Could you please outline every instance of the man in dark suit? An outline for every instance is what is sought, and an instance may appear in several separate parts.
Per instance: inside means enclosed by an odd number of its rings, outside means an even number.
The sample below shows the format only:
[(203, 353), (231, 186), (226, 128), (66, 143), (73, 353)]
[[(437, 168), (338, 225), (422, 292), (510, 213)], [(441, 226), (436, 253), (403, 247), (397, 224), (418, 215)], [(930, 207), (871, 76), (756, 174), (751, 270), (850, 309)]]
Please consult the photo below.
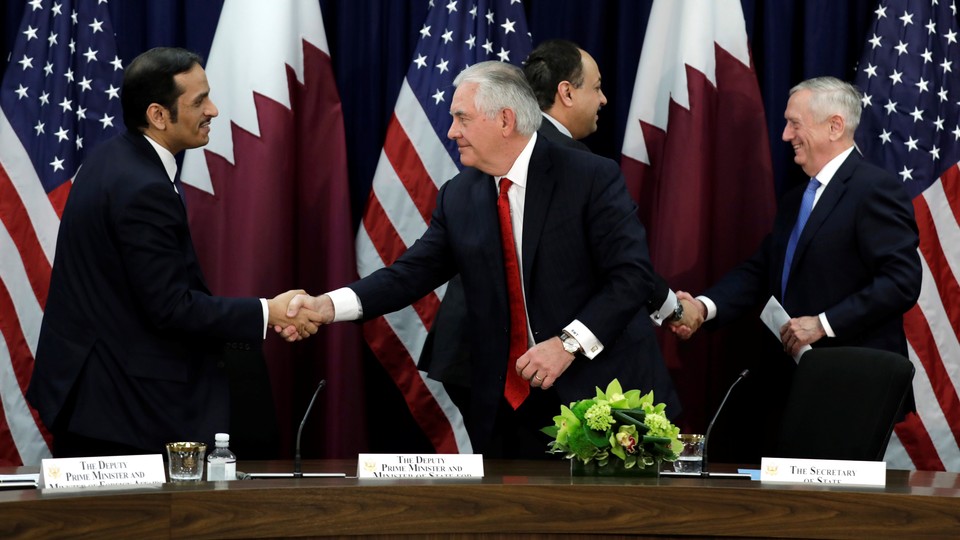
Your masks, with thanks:
[[(861, 115), (861, 94), (854, 86), (829, 76), (805, 81), (792, 88), (784, 116), (786, 121), (782, 139), (794, 147), (795, 161), (812, 181), (784, 195), (772, 231), (756, 253), (696, 299), (704, 319), (722, 323), (757, 309), (774, 296), (792, 317), (780, 330), (781, 349), (793, 356), (803, 347), (853, 346), (872, 347), (907, 355), (902, 316), (917, 300), (921, 284), (921, 269), (918, 252), (918, 234), (910, 198), (894, 175), (864, 161), (854, 146), (854, 134)], [(765, 384), (767, 397), (779, 410), (795, 363), (782, 355), (764, 360), (768, 374)], [(678, 327), (677, 334), (687, 338), (691, 331)]]
[(215, 297), (207, 288), (195, 254), (178, 183), (175, 153), (207, 144), (211, 119), (217, 115), (199, 56), (181, 49), (157, 48), (138, 56), (126, 70), (121, 97), (127, 131), (98, 147), (78, 172), (62, 217), (48, 298), (44, 314), (28, 398), (54, 436), (53, 456), (60, 457), (162, 452), (166, 441), (211, 441), (216, 432), (228, 430), (229, 410), (223, 355), (226, 342), (262, 343), (268, 324), (291, 326), (291, 340), (317, 331), (314, 324), (285, 317), (286, 306), (297, 290), (270, 299)]
[[(533, 90), (543, 117), (538, 134), (556, 144), (583, 151), (591, 151), (580, 139), (596, 132), (600, 109), (607, 104), (598, 64), (591, 55), (570, 41), (554, 39), (544, 41), (533, 50), (524, 62), (524, 75)], [(469, 383), (469, 352), (465, 338), (466, 306), (459, 277), (455, 277), (450, 283), (426, 340), (418, 364), (419, 369), (428, 373), (430, 378), (443, 382), (449, 394), (462, 409), (468, 403), (464, 389)], [(659, 274), (654, 273), (654, 289), (646, 305), (651, 321), (658, 326), (667, 321), (695, 328), (701, 323), (699, 311), (687, 300), (680, 300)], [(650, 342), (648, 348), (636, 352), (641, 362), (663, 362), (660, 349), (655, 342)], [(673, 417), (680, 413), (680, 406), (667, 412)]]
[[(531, 89), (518, 68), (499, 62), (484, 62), (468, 68), (457, 77), (451, 108), (453, 123), (447, 135), (457, 142), (464, 170), (441, 188), (427, 232), (393, 264), (343, 288), (318, 297), (296, 296), (291, 304), (291, 314), (302, 306), (319, 313), (321, 323), (375, 317), (404, 307), (459, 273), (463, 281), (468, 310), (468, 337), (471, 347), (471, 406), (464, 419), (475, 451), (491, 457), (543, 458), (548, 439), (538, 432), (558, 413), (560, 404), (593, 395), (616, 377), (625, 388), (655, 389), (657, 399), (675, 408), (678, 401), (662, 361), (638, 362), (636, 351), (648, 347), (655, 337), (645, 314), (638, 314), (653, 287), (644, 231), (615, 162), (558, 146), (535, 134), (542, 118)], [(524, 351), (511, 358), (512, 340), (519, 335)], [(512, 259), (519, 265), (505, 269)]]

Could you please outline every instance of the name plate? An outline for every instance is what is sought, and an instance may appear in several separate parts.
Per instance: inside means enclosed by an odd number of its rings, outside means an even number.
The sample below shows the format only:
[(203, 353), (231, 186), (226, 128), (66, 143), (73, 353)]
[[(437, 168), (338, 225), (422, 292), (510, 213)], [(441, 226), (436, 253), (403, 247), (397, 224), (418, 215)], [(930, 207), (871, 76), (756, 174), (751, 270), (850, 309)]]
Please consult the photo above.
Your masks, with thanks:
[(761, 482), (833, 485), (885, 486), (886, 476), (886, 463), (870, 461), (771, 458), (763, 457), (761, 463), (760, 478)]
[(43, 459), (41, 464), (40, 487), (46, 489), (117, 485), (162, 484), (166, 479), (163, 461), (161, 454), (140, 455), (70, 458)]
[(483, 460), (481, 454), (359, 454), (357, 478), (483, 478)]

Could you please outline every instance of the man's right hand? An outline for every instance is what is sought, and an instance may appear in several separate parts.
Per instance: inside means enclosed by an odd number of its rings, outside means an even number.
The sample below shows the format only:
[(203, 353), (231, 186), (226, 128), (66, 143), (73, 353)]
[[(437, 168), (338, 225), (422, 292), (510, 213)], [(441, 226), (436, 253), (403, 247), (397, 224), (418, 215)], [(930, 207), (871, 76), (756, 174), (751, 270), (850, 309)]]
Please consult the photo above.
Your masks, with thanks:
[[(302, 292), (292, 297), (286, 307), (286, 314), (288, 318), (300, 320), (305, 319), (317, 327), (333, 322), (335, 313), (333, 303), (329, 295), (324, 294), (316, 297), (306, 294)], [(301, 333), (295, 325), (276, 325), (274, 329), (288, 341), (296, 341)]]
[(697, 331), (704, 321), (706, 314), (706, 307), (702, 302), (686, 292), (677, 290), (676, 294), (678, 299), (682, 304), (684, 308), (684, 314), (681, 320), (668, 323), (671, 331), (678, 337), (683, 340), (689, 339)]

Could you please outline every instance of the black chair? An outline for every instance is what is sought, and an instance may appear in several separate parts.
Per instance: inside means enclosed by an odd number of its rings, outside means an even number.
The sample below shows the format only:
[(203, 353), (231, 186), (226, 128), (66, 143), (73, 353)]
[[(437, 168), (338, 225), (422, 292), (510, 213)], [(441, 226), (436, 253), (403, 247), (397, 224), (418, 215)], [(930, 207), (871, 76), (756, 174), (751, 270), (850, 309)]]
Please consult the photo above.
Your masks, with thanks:
[(804, 354), (796, 370), (780, 428), (776, 455), (780, 457), (797, 458), (882, 461), (894, 424), (902, 415), (901, 411), (908, 395), (915, 370), (911, 362), (901, 355), (882, 350), (854, 347), (816, 348)]

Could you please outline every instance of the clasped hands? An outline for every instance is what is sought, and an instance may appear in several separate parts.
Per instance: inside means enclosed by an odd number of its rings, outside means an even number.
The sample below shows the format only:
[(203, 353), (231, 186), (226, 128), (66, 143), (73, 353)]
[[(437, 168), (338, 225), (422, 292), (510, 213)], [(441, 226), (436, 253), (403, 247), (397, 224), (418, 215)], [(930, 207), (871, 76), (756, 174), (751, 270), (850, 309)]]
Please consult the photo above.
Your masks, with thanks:
[(317, 297), (310, 296), (303, 289), (288, 291), (268, 300), (268, 324), (288, 342), (298, 341), (316, 334), (320, 326), (332, 322), (334, 312), (332, 302), (327, 294)]
[[(804, 346), (814, 343), (826, 335), (825, 331), (818, 316), (804, 316), (791, 319), (780, 328), (780, 337), (785, 352), (795, 357)], [(679, 321), (672, 321), (668, 323), (671, 331), (678, 337), (683, 340), (689, 339), (699, 328), (706, 316), (706, 307), (703, 302), (695, 298), (687, 292), (677, 291), (677, 298), (684, 306), (684, 317)], [(689, 313), (691, 315), (690, 319), (686, 318)]]

